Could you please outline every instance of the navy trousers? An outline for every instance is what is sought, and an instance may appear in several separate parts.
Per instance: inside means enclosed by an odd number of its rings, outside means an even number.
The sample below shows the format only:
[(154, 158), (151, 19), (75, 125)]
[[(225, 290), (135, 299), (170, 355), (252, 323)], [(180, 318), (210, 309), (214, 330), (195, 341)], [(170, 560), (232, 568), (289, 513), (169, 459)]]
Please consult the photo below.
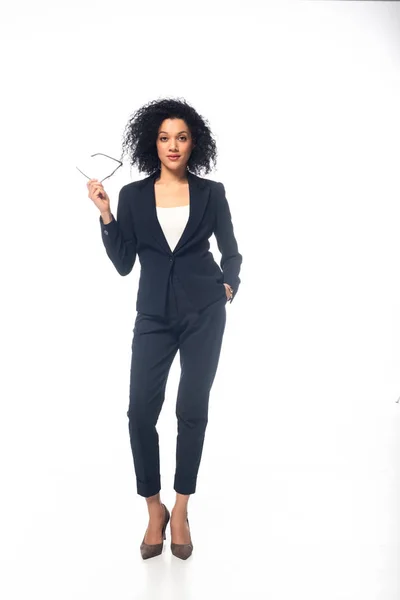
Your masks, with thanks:
[(147, 498), (158, 493), (161, 488), (159, 441), (156, 425), (164, 401), (167, 378), (174, 358), (179, 348), (181, 371), (176, 406), (177, 428), (176, 463), (174, 490), (182, 494), (191, 494), (195, 492), (208, 418), (209, 395), (217, 370), (226, 320), (226, 295), (199, 312), (194, 308), (177, 276), (171, 272), (168, 288), (166, 317), (153, 316), (142, 312), (137, 313), (133, 333), (128, 417), (129, 421), (129, 435), (136, 477), (137, 493)]

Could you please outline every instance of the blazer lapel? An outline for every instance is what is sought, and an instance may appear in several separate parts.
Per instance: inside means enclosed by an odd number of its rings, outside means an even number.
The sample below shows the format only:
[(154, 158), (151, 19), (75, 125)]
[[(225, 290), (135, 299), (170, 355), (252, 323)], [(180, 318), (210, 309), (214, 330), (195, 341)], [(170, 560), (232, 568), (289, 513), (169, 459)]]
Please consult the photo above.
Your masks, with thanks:
[(147, 231), (151, 234), (162, 249), (168, 254), (176, 254), (195, 232), (202, 218), (209, 199), (210, 188), (206, 180), (199, 177), (187, 171), (190, 198), (189, 203), (189, 217), (181, 237), (172, 252), (158, 219), (157, 214), (154, 187), (155, 180), (159, 175), (159, 171), (157, 171), (145, 179), (142, 191), (143, 195), (143, 211), (147, 227)]

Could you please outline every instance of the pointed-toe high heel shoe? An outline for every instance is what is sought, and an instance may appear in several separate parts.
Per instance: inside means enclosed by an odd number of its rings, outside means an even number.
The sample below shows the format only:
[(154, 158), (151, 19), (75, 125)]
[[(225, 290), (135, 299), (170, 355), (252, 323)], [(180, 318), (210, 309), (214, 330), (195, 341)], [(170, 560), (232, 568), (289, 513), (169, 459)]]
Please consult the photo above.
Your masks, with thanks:
[[(156, 544), (148, 544), (144, 542), (146, 535), (146, 533), (141, 544), (140, 549), (143, 560), (144, 559), (152, 558), (161, 554), (163, 549), (163, 542)], [(166, 528), (170, 519), (170, 514), (168, 510), (164, 504), (162, 504), (165, 510), (165, 518), (164, 523), (162, 529), (162, 537), (164, 541), (166, 538)]]
[[(178, 544), (171, 541), (171, 551), (173, 555), (180, 559), (185, 560), (190, 557), (193, 551), (193, 546), (189, 528), (190, 543), (186, 544)], [(188, 518), (186, 520), (189, 527), (189, 523)]]

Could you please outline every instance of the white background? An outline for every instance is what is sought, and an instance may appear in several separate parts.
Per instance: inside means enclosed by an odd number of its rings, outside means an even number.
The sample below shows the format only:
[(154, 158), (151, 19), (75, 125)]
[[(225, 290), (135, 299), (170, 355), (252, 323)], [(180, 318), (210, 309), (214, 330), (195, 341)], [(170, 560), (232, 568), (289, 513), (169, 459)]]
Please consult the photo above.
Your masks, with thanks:
[[(1, 23), (2, 68), (1, 153), (2, 222), (0, 239), (2, 260), (1, 495), (0, 595), (7, 600), (31, 598), (66, 600), (223, 599), (398, 600), (398, 516), (400, 356), (400, 254), (398, 178), (400, 126), (400, 5), (388, 2), (180, 3), (153, 2), (146, 8), (132, 2), (78, 4), (40, 2), (9, 4)], [(140, 264), (127, 278), (119, 277), (103, 247), (97, 209), (87, 195), (86, 180), (75, 168), (79, 156), (101, 151), (119, 158), (123, 129), (133, 111), (150, 100), (167, 96), (185, 98), (208, 120), (218, 143), (218, 169), (206, 176), (224, 183), (243, 260), (240, 292), (227, 309), (227, 322), (218, 372), (211, 392), (209, 421), (196, 492), (188, 502), (194, 553), (186, 563), (171, 556), (169, 530), (163, 555), (143, 562), (139, 550), (148, 519), (145, 500), (137, 495), (127, 422), (130, 354)], [(176, 434), (175, 399), (180, 371), (178, 354), (168, 380), (166, 400), (159, 420), (163, 502), (172, 510)], [(119, 189), (142, 175), (126, 165), (105, 183), (115, 215)], [(220, 260), (214, 237), (213, 255)]]

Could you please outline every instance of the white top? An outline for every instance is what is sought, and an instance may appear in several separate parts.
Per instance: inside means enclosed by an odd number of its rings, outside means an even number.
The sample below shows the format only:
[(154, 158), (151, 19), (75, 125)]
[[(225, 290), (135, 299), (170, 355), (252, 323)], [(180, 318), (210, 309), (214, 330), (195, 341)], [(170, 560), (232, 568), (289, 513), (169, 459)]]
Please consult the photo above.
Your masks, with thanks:
[(186, 226), (189, 217), (190, 205), (188, 205), (173, 207), (162, 207), (156, 206), (158, 220), (168, 243), (172, 251), (173, 251), (181, 237)]

